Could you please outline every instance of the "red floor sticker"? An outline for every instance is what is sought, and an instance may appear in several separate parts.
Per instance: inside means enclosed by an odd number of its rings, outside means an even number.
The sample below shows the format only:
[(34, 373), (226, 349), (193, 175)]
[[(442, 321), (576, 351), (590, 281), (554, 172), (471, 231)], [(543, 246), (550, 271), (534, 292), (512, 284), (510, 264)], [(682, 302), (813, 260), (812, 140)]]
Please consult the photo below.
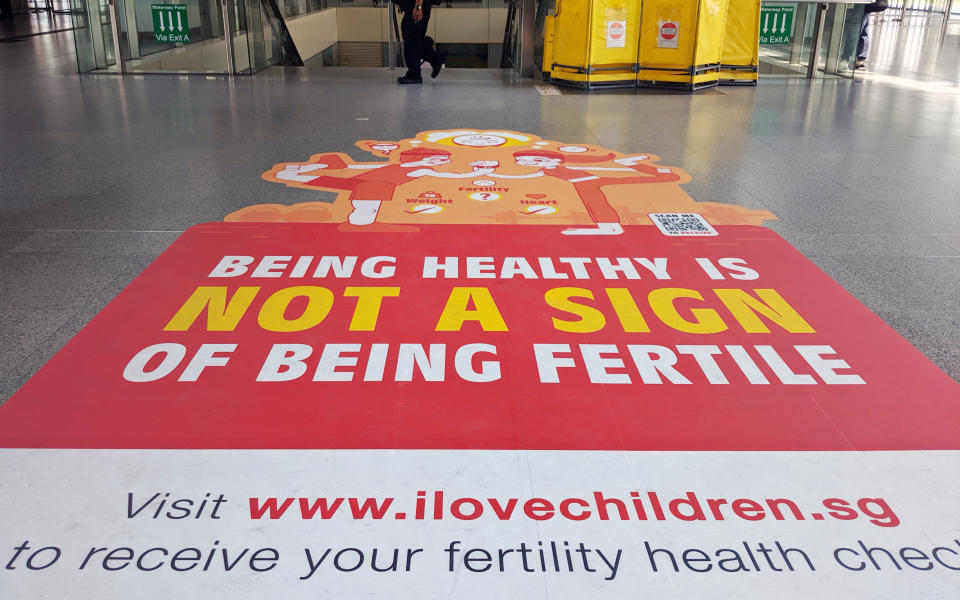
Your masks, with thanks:
[(716, 226), (716, 236), (671, 237), (652, 226), (635, 226), (616, 236), (565, 236), (557, 226), (422, 225), (417, 232), (344, 232), (335, 225), (214, 223), (192, 227), (0, 410), (0, 443), (7, 447), (224, 448), (429, 448), (663, 450), (806, 450), (956, 448), (960, 442), (957, 384), (772, 231), (754, 226)]

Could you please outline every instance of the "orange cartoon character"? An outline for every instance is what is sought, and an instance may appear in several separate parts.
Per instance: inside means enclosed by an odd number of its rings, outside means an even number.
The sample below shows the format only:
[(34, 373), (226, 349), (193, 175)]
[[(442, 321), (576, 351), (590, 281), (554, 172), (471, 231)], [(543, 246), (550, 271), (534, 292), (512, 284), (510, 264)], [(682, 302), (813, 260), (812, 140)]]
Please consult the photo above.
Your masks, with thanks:
[(655, 155), (625, 154), (597, 146), (554, 141), (523, 132), (454, 129), (420, 132), (416, 136), (398, 140), (362, 139), (354, 144), (380, 160), (356, 161), (343, 152), (321, 152), (302, 162), (281, 162), (262, 174), (263, 179), (303, 190), (335, 192), (336, 200), (324, 194), (289, 194), (292, 203), (265, 203), (241, 208), (227, 215), (225, 221), (242, 222), (338, 223), (342, 229), (361, 231), (413, 231), (424, 225), (534, 224), (558, 227), (557, 235), (618, 235), (631, 226), (655, 226), (653, 215), (664, 213), (696, 213), (711, 224), (762, 224), (765, 219), (775, 219), (773, 213), (723, 203), (694, 201), (680, 186), (691, 179), (681, 168), (659, 165)]
[(431, 167), (449, 164), (451, 153), (444, 149), (417, 147), (403, 150), (400, 154), (398, 163), (348, 163), (339, 155), (329, 154), (313, 157), (317, 162), (288, 164), (274, 174), (275, 178), (292, 186), (344, 191), (348, 191), (352, 209), (347, 219), (349, 225), (358, 228), (369, 228), (377, 230), (409, 230), (410, 228), (375, 223), (382, 204), (393, 199), (396, 188), (419, 177), (429, 176), (443, 178), (473, 177), (477, 174), (476, 169), (465, 174), (438, 172)]
[[(603, 186), (629, 184), (663, 183), (680, 181), (681, 177), (670, 169), (641, 163), (649, 156), (641, 155), (616, 159), (612, 161), (623, 167), (565, 166), (567, 162), (586, 163), (608, 161), (613, 155), (598, 157), (570, 155), (548, 149), (532, 149), (513, 152), (514, 159), (517, 165), (540, 168), (538, 172), (523, 177), (541, 175), (564, 180), (571, 184), (595, 225), (591, 228), (581, 227), (564, 229), (561, 233), (569, 235), (615, 235), (623, 233), (618, 213), (609, 203), (603, 191)], [(619, 172), (630, 173), (626, 176), (612, 175)], [(604, 172), (602, 177), (591, 172)]]

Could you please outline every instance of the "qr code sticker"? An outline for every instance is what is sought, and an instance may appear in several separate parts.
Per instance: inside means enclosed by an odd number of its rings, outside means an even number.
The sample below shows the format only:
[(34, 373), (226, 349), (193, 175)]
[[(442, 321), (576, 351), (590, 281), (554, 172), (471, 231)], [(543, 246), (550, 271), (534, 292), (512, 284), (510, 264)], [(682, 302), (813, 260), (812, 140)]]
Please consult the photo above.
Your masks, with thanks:
[(664, 235), (671, 236), (717, 236), (718, 232), (699, 214), (693, 213), (652, 213), (648, 215)]

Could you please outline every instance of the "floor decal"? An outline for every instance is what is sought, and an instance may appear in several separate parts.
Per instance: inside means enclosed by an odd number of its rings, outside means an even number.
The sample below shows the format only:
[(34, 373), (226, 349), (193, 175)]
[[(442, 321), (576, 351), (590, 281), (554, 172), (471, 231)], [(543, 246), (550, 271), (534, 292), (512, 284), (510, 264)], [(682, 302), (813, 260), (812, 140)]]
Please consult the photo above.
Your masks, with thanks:
[(679, 186), (690, 179), (680, 168), (659, 166), (656, 156), (645, 154), (628, 155), (591, 145), (576, 145), (548, 140), (524, 132), (424, 131), (414, 138), (393, 142), (362, 140), (355, 145), (387, 161), (355, 162), (346, 154), (329, 152), (312, 156), (307, 162), (278, 163), (262, 178), (296, 188), (339, 192), (335, 203), (305, 202), (289, 205), (256, 205), (231, 213), (226, 222), (333, 222), (345, 224), (343, 229), (378, 231), (413, 230), (419, 224), (566, 224), (565, 234), (618, 234), (624, 225), (651, 224), (649, 213), (670, 212), (696, 212), (714, 224), (756, 224), (776, 217), (768, 211), (710, 202), (694, 202)]
[[(427, 131), (401, 141), (363, 140), (356, 145), (379, 159), (362, 163), (335, 151), (273, 166), (262, 178), (294, 188), (289, 205), (253, 205), (187, 231), (0, 408), (0, 490), (7, 503), (0, 519), (0, 594), (4, 597), (165, 597), (597, 598), (864, 597), (950, 597), (960, 584), (960, 395), (955, 382), (763, 223), (775, 215), (732, 205), (694, 201), (680, 187), (690, 176), (654, 157), (506, 131)], [(301, 190), (338, 192), (334, 202), (319, 201)]]

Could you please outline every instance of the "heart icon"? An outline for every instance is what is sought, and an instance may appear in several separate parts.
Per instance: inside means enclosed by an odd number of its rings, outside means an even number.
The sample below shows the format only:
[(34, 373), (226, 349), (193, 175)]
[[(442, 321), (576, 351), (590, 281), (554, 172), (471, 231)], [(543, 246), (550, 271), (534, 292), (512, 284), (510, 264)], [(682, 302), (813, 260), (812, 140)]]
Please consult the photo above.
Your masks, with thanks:
[(545, 198), (547, 194), (526, 194), (526, 197), (534, 199), (538, 199)]

